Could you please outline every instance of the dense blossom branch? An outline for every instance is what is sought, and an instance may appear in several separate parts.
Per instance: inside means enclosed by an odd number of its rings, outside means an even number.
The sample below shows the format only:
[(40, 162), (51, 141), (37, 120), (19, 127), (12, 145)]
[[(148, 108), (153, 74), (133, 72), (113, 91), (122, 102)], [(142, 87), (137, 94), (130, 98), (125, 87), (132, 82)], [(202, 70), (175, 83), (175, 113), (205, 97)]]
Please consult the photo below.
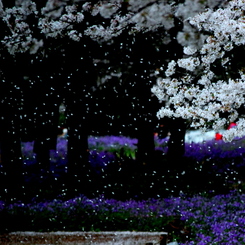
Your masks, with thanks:
[[(238, 127), (228, 132), (226, 138), (230, 139), (237, 134), (243, 132), (244, 125), (242, 119), (237, 119), (242, 116), (240, 110), (243, 106), (244, 98), (244, 67), (240, 63), (236, 74), (233, 70), (232, 63), (236, 61), (233, 54), (235, 47), (243, 47), (245, 40), (244, 36), (245, 32), (244, 0), (223, 1), (217, 0), (200, 1), (196, 0), (174, 1), (161, 0), (157, 1), (149, 0), (132, 0), (126, 1), (120, 0), (88, 2), (77, 0), (72, 1), (48, 0), (42, 9), (38, 8), (34, 0), (20, 1), (13, 8), (5, 8), (0, 0), (0, 15), (2, 23), (5, 27), (1, 40), (2, 48), (7, 48), (12, 55), (22, 52), (36, 54), (46, 49), (47, 41), (52, 39), (59, 40), (61, 45), (64, 38), (79, 42), (90, 38), (95, 41), (111, 44), (115, 38), (121, 35), (134, 35), (138, 33), (155, 32), (160, 32), (163, 44), (167, 44), (174, 40), (184, 47), (184, 53), (179, 55), (181, 59), (169, 61), (168, 65), (158, 70), (165, 70), (165, 78), (158, 78), (157, 84), (152, 90), (160, 100), (166, 102), (166, 106), (158, 112), (158, 117), (181, 117), (192, 120), (192, 127), (206, 127), (213, 123), (215, 129), (222, 127), (229, 121), (237, 121)], [(176, 19), (183, 24), (182, 28), (176, 28)], [(167, 61), (162, 57), (163, 63)]]
[[(229, 72), (231, 65), (237, 61), (234, 51), (234, 47), (243, 47), (245, 40), (245, 19), (244, 15), (245, 5), (245, 0), (233, 0), (223, 7), (216, 10), (209, 9), (193, 17), (188, 19), (190, 24), (197, 27), (201, 31), (212, 33), (197, 52), (192, 46), (184, 48), (186, 56), (176, 62), (171, 61), (168, 66), (165, 72), (165, 78), (159, 78), (157, 84), (152, 88), (152, 92), (156, 94), (159, 99), (169, 102), (167, 106), (159, 110), (158, 117), (181, 117), (192, 121), (192, 127), (206, 129), (211, 123), (215, 131), (224, 128), (230, 122), (236, 121), (237, 127), (230, 130), (224, 133), (224, 139), (229, 141), (238, 136), (244, 135), (245, 131), (245, 123), (244, 116), (240, 109), (244, 107), (244, 101), (245, 89), (244, 91), (245, 79), (244, 71), (245, 63), (233, 66), (238, 69), (232, 72), (236, 74), (233, 78)], [(181, 69), (185, 69), (182, 76), (176, 76), (176, 72)], [(225, 75), (225, 79), (221, 79), (220, 74), (222, 70)], [(215, 69), (218, 65), (219, 69)]]
[[(13, 8), (8, 8), (0, 7), (2, 19), (8, 27), (10, 32), (6, 34), (2, 43), (8, 48), (10, 53), (23, 52), (30, 51), (30, 53), (35, 53), (44, 45), (45, 39), (49, 37), (56, 38), (68, 37), (76, 41), (80, 41), (84, 34), (97, 41), (108, 41), (121, 34), (124, 30), (132, 34), (139, 32), (154, 31), (160, 28), (164, 35), (169, 36), (168, 32), (174, 25), (174, 17), (179, 17), (183, 22), (187, 16), (191, 16), (204, 8), (208, 5), (214, 5), (215, 0), (201, 3), (197, 0), (194, 1), (186, 0), (184, 4), (179, 4), (170, 0), (170, 4), (167, 0), (155, 1), (150, 0), (140, 1), (124, 1), (120, 0), (106, 1), (99, 1), (96, 3), (80, 1), (74, 1), (74, 4), (68, 5), (66, 1), (56, 0), (48, 0), (45, 7), (41, 9), (37, 9), (35, 2), (29, 1), (22, 1)], [(184, 31), (178, 35), (179, 42), (184, 43), (192, 41), (193, 45), (200, 43), (201, 38), (197, 39), (195, 35), (196, 32), (189, 24), (184, 26)], [(36, 18), (36, 23), (31, 23), (29, 16)], [(78, 26), (82, 21), (84, 26)]]

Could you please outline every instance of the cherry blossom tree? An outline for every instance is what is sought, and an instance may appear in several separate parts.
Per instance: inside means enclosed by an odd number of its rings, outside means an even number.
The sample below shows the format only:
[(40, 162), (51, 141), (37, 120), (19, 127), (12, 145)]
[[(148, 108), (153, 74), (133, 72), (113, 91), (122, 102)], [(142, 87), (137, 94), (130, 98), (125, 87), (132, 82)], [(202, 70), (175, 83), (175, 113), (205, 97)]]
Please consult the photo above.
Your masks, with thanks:
[(235, 137), (244, 135), (245, 131), (244, 116), (244, 71), (245, 65), (243, 60), (244, 50), (244, 17), (245, 1), (241, 0), (235, 0), (228, 2), (218, 9), (208, 9), (188, 19), (189, 24), (195, 27), (198, 31), (207, 33), (208, 35), (203, 44), (198, 48), (190, 44), (184, 47), (185, 56), (180, 59), (170, 61), (165, 69), (163, 78), (158, 78), (157, 85), (152, 88), (153, 93), (158, 97), (160, 101), (164, 101), (168, 104), (161, 108), (158, 113), (158, 117), (170, 117), (183, 118), (189, 121), (191, 127), (206, 129), (212, 127), (215, 131), (228, 127), (229, 123), (236, 122), (237, 126), (225, 132), (223, 136), (226, 141), (231, 141)]
[[(13, 91), (18, 95), (13, 99), (12, 95), (5, 94), (4, 105), (8, 104), (11, 113), (3, 114), (4, 118), (17, 124), (14, 128), (21, 132), (22, 136), (3, 126), (3, 130), (8, 134), (2, 134), (2, 143), (11, 135), (11, 141), (18, 145), (21, 137), (29, 135), (24, 128), (31, 124), (24, 118), (31, 118), (35, 122), (36, 142), (36, 150), (42, 170), (48, 167), (48, 151), (55, 147), (55, 128), (57, 123), (58, 107), (64, 98), (67, 104), (67, 113), (68, 129), (70, 133), (68, 152), (71, 176), (75, 176), (83, 170), (88, 169), (86, 164), (87, 148), (87, 113), (92, 92), (97, 86), (98, 81), (106, 81), (114, 77), (126, 81), (125, 74), (129, 70), (131, 84), (139, 89), (144, 87), (144, 91), (150, 92), (150, 85), (164, 68), (160, 68), (160, 63), (165, 64), (170, 61), (168, 71), (171, 77), (171, 69), (178, 61), (184, 63), (181, 59), (183, 55), (182, 46), (191, 45), (192, 50), (201, 48), (208, 33), (202, 33), (185, 19), (209, 8), (213, 11), (225, 3), (223, 1), (213, 0), (201, 1), (197, 0), (175, 1), (165, 0), (157, 1), (149, 0), (139, 1), (127, 0), (97, 1), (89, 2), (81, 0), (51, 0), (43, 1), (18, 0), (14, 1), (0, 1), (1, 33), (1, 72), (6, 83), (12, 86), (10, 90), (1, 83), (4, 92)], [(141, 45), (140, 38), (148, 40), (142, 43), (149, 46), (140, 48), (131, 44), (137, 39), (137, 45)], [(149, 48), (154, 51), (154, 60), (144, 55)], [(145, 115), (149, 115), (149, 110), (142, 112), (140, 123), (146, 123)], [(15, 152), (14, 157), (19, 156), (17, 148), (8, 147), (9, 152)], [(135, 100), (141, 104), (144, 93)], [(101, 73), (100, 64), (109, 68)], [(78, 182), (86, 176), (85, 172), (85, 176), (74, 178)], [(150, 47), (151, 37), (152, 34), (154, 41)], [(134, 58), (134, 53), (137, 53), (137, 63)], [(21, 118), (20, 125), (15, 118)], [(147, 149), (143, 149), (143, 154), (148, 153)], [(143, 103), (147, 106), (147, 98)], [(10, 103), (14, 100), (17, 105)], [(191, 62), (196, 64), (197, 60)], [(23, 128), (18, 127), (23, 124)], [(139, 86), (142, 81), (143, 85)]]

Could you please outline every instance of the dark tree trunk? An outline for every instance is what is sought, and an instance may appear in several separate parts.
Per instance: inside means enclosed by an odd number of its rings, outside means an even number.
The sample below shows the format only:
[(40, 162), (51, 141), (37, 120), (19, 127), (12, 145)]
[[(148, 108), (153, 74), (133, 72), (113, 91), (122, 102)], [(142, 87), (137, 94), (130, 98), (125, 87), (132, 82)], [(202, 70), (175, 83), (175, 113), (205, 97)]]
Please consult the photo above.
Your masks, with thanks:
[[(50, 78), (51, 74), (47, 73), (42, 74), (41, 68), (37, 64), (36, 71), (30, 79), (33, 79), (33, 84), (26, 84), (23, 97), (27, 120), (22, 120), (26, 128), (24, 133), (23, 131), (23, 140), (34, 140), (34, 148), (33, 150), (36, 155), (36, 164), (33, 170), (36, 177), (35, 179), (36, 187), (35, 185), (36, 194), (41, 195), (51, 193), (50, 190), (55, 191), (53, 187), (55, 179), (54, 175), (51, 171), (50, 166), (50, 150), (56, 150), (59, 115), (59, 104), (60, 100), (59, 96), (59, 92), (56, 88), (55, 80)], [(30, 185), (30, 192), (34, 192), (34, 188)], [(45, 67), (41, 67), (46, 71)]]
[(68, 100), (66, 109), (67, 113), (68, 138), (68, 147), (67, 151), (68, 161), (68, 173), (67, 178), (68, 195), (72, 195), (81, 193), (85, 194), (88, 190), (88, 184), (90, 169), (88, 158), (89, 154), (88, 147), (88, 123), (86, 119), (86, 105), (80, 100)]
[(155, 124), (157, 119), (156, 114), (156, 105), (158, 105), (158, 102), (156, 98), (151, 96), (151, 86), (147, 79), (149, 78), (143, 74), (141, 70), (136, 70), (137, 74), (135, 81), (136, 81), (135, 86), (135, 91), (134, 91), (136, 99), (135, 112), (136, 110), (136, 119), (138, 131), (137, 140), (138, 138), (138, 146), (136, 160), (149, 168), (153, 167), (154, 162), (155, 150), (154, 134)]
[[(6, 201), (13, 201), (17, 199), (22, 199), (25, 193), (23, 171), (23, 167), (20, 132), (21, 131), (20, 120), (22, 107), (21, 98), (21, 82), (19, 78), (18, 69), (15, 58), (10, 55), (7, 51), (2, 50), (2, 56), (0, 70), (1, 77), (0, 88), (0, 141), (1, 150), (0, 175), (0, 198), (6, 199)], [(4, 34), (4, 27), (3, 32)]]
[(90, 184), (92, 184), (90, 177), (91, 170), (89, 162), (88, 137), (90, 126), (88, 120), (88, 114), (91, 97), (89, 93), (91, 88), (97, 84), (97, 74), (93, 62), (89, 53), (91, 49), (84, 45), (85, 49), (81, 50), (82, 44), (79, 43), (77, 47), (72, 44), (66, 49), (66, 58), (64, 66), (66, 67), (66, 76), (64, 73), (63, 84), (64, 84), (62, 98), (63, 96), (66, 108), (66, 123), (68, 131), (68, 146), (67, 151), (68, 165), (66, 177), (65, 181), (69, 196), (83, 194), (89, 194)]
[[(35, 132), (34, 151), (36, 154), (36, 162), (37, 160), (35, 171), (36, 177), (35, 182), (37, 186), (35, 187), (37, 194), (42, 198), (49, 198), (50, 195), (54, 196), (53, 195), (62, 188), (60, 180), (58, 184), (55, 173), (51, 171), (50, 150), (56, 150), (57, 140), (58, 123), (59, 115), (59, 108), (57, 104), (49, 98), (51, 100), (43, 100), (45, 104), (42, 108), (41, 104), (36, 111), (37, 114)], [(33, 192), (33, 188), (29, 190)]]
[(185, 141), (186, 125), (185, 120), (180, 118), (174, 118), (172, 119), (168, 119), (168, 126), (170, 133), (170, 137), (168, 143), (168, 150), (167, 154), (170, 164), (171, 165), (176, 167), (177, 168), (182, 168), (182, 161), (185, 151)]
[(37, 107), (37, 101), (39, 100), (38, 95), (41, 91), (38, 92), (33, 89), (31, 85), (32, 81), (30, 82), (24, 79), (23, 80), (21, 85), (22, 92), (23, 90), (22, 97), (22, 101), (21, 130), (21, 140), (24, 142), (30, 142), (34, 141), (35, 137), (35, 117), (36, 119), (35, 113), (37, 113), (35, 108)]
[(40, 171), (45, 174), (45, 173), (49, 173), (50, 165), (50, 150), (56, 150), (57, 138), (58, 126), (59, 112), (59, 108), (57, 104), (56, 103), (56, 107), (51, 101), (47, 102), (46, 100), (46, 106), (44, 107), (38, 107), (37, 113), (38, 115), (36, 119), (35, 137), (34, 150), (35, 154), (36, 152), (36, 159), (39, 166)]
[(146, 121), (144, 122), (139, 123), (138, 131), (138, 135), (137, 137), (138, 141), (136, 158), (137, 162), (141, 164), (149, 166), (153, 163), (154, 157), (155, 148), (154, 139), (154, 127), (152, 123)]
[(0, 132), (1, 154), (1, 163), (2, 167), (0, 167), (0, 186), (1, 192), (0, 197), (9, 201), (12, 200), (21, 199), (24, 192), (23, 183), (24, 185), (22, 171), (23, 166), (21, 150), (20, 131), (20, 116), (19, 93), (11, 80), (6, 79), (1, 81), (0, 93), (2, 101), (0, 107)]
[[(23, 174), (23, 165), (21, 151), (21, 144), (20, 139), (11, 133), (3, 132), (1, 136), (1, 162), (2, 168), (0, 178), (1, 191), (0, 198), (7, 201), (22, 200), (25, 194)], [(6, 128), (1, 127), (1, 131), (6, 131)]]

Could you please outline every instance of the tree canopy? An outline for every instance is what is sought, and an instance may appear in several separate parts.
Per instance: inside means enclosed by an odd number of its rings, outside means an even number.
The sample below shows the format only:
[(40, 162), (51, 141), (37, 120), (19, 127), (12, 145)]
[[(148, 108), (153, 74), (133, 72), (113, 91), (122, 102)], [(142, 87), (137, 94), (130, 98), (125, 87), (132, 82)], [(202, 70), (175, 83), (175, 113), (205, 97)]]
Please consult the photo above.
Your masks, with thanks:
[[(184, 145), (185, 121), (190, 122), (190, 127), (214, 127), (216, 131), (230, 122), (237, 122), (237, 127), (224, 133), (224, 138), (229, 140), (238, 135), (244, 134), (245, 123), (243, 118), (244, 110), (244, 62), (240, 55), (244, 53), (244, 14), (245, 4), (244, 0), (221, 1), (217, 0), (159, 0), (123, 0), (101, 1), (65, 0), (26, 0), (6, 1), (0, 0), (0, 51), (0, 73), (2, 77), (0, 85), (1, 101), (1, 142), (7, 142), (2, 148), (2, 164), (8, 166), (6, 171), (12, 171), (13, 163), (21, 165), (20, 138), (30, 140), (29, 136), (34, 136), (41, 171), (48, 167), (49, 159), (49, 150), (55, 148), (56, 131), (59, 105), (65, 101), (67, 114), (67, 125), (69, 133), (68, 157), (72, 176), (82, 172), (87, 176), (86, 170), (87, 138), (92, 126), (86, 119), (93, 109), (97, 114), (101, 113), (97, 101), (94, 97), (103, 93), (102, 99), (110, 97), (109, 90), (117, 100), (106, 100), (110, 116), (125, 117), (135, 119), (139, 125), (133, 129), (139, 129), (138, 139), (143, 158), (151, 159), (151, 154), (154, 149), (152, 122), (160, 105), (156, 103), (157, 97), (162, 103), (162, 107), (157, 114), (159, 118), (176, 118), (175, 122), (169, 121), (170, 126), (176, 130), (172, 132), (173, 140), (169, 142), (178, 142), (183, 150)], [(13, 179), (19, 172), (13, 170)], [(122, 100), (122, 104), (118, 105), (113, 102)], [(124, 109), (124, 114), (118, 111)]]
[[(61, 0), (35, 1), (18, 1), (1, 1), (0, 7), (1, 25), (1, 38), (2, 74), (7, 71), (11, 74), (10, 67), (16, 68), (19, 75), (19, 79), (33, 84), (44, 81), (47, 88), (46, 94), (54, 94), (56, 89), (56, 95), (61, 97), (65, 94), (60, 95), (57, 88), (63, 87), (67, 92), (72, 90), (71, 94), (83, 92), (86, 97), (91, 96), (91, 90), (96, 89), (98, 85), (115, 78), (125, 84), (129, 84), (129, 90), (134, 87), (136, 92), (141, 99), (150, 96), (150, 89), (161, 71), (169, 61), (183, 58), (183, 47), (189, 45), (199, 49), (208, 33), (197, 31), (199, 30), (186, 20), (207, 8), (216, 9), (225, 5), (224, 1), (214, 0), (201, 1), (197, 0), (177, 1), (167, 0), (156, 1), (152, 0), (140, 1), (125, 0), (117, 1), (87, 1), (77, 0), (65, 1)], [(73, 77), (88, 77), (79, 81), (70, 83), (69, 80)], [(138, 96), (132, 96), (134, 106), (140, 104)], [(147, 106), (147, 98), (143, 107)], [(56, 78), (60, 82), (53, 82)], [(148, 95), (144, 96), (147, 90)], [(19, 82), (23, 87), (23, 82)], [(139, 91), (140, 87), (143, 92)], [(93, 74), (93, 78), (89, 77)]]
[(192, 127), (197, 128), (208, 128), (212, 127), (217, 131), (228, 127), (229, 123), (236, 122), (237, 126), (225, 132), (223, 136), (225, 140), (230, 141), (235, 137), (244, 135), (245, 131), (244, 108), (244, 86), (245, 78), (244, 74), (245, 66), (243, 59), (245, 38), (244, 25), (244, 19), (245, 1), (242, 0), (228, 1), (222, 8), (214, 9), (209, 8), (193, 17), (188, 19), (189, 23), (197, 28), (201, 32), (207, 33), (207, 37), (202, 45), (198, 49), (190, 44), (184, 48), (184, 55), (181, 59), (170, 61), (164, 70), (163, 77), (158, 79), (157, 84), (152, 90), (158, 97), (162, 101), (167, 101), (168, 105), (159, 110), (158, 117), (179, 117), (184, 118), (190, 121)]

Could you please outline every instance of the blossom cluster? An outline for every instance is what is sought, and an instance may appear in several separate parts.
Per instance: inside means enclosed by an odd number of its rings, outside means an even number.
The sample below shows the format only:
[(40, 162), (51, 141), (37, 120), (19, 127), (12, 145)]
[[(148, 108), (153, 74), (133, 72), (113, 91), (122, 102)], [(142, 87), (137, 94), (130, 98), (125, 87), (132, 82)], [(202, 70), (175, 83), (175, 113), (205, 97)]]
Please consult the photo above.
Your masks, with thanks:
[[(33, 54), (45, 48), (46, 38), (64, 38), (68, 37), (74, 41), (79, 41), (87, 35), (92, 39), (98, 41), (108, 41), (122, 34), (125, 29), (128, 34), (142, 32), (155, 31), (160, 28), (162, 33), (165, 38), (169, 36), (168, 31), (175, 26), (174, 19), (177, 18), (184, 22), (184, 28), (178, 35), (178, 40), (181, 44), (185, 45), (187, 41), (197, 47), (203, 38), (194, 38), (196, 31), (185, 19), (203, 10), (206, 6), (213, 7), (217, 1), (213, 0), (209, 1), (192, 1), (188, 0), (180, 4), (176, 2), (169, 3), (165, 0), (157, 1), (147, 0), (143, 1), (139, 0), (135, 1), (131, 0), (126, 2), (121, 0), (89, 2), (77, 1), (70, 5), (63, 1), (59, 0), (48, 0), (44, 8), (38, 9), (35, 2), (30, 0), (16, 2), (15, 6), (11, 8), (5, 8), (1, 1), (0, 8), (0, 16), (8, 29), (2, 41), (3, 45), (7, 48), (12, 55), (18, 52), (29, 52)], [(122, 11), (126, 8), (127, 11)]]
[[(238, 135), (245, 134), (245, 123), (240, 111), (244, 102), (244, 68), (241, 64), (237, 67), (237, 71), (233, 71), (232, 63), (236, 62), (233, 53), (236, 48), (244, 46), (244, 0), (234, 0), (226, 2), (214, 0), (201, 1), (197, 0), (186, 0), (181, 3), (166, 0), (156, 1), (149, 0), (125, 1), (120, 0), (91, 2), (75, 1), (71, 4), (60, 0), (48, 0), (43, 8), (38, 9), (34, 1), (17, 1), (14, 7), (6, 9), (1, 1), (0, 10), (1, 24), (5, 27), (2, 36), (2, 48), (6, 48), (13, 55), (19, 52), (28, 52), (32, 54), (41, 53), (43, 56), (48, 48), (48, 41), (54, 39), (61, 41), (65, 38), (78, 43), (83, 40), (93, 40), (108, 44), (113, 43), (114, 38), (126, 33), (126, 35), (156, 31), (160, 33), (164, 44), (169, 43), (175, 38), (184, 48), (182, 58), (172, 61), (164, 68), (166, 77), (158, 79), (157, 85), (152, 88), (152, 92), (162, 101), (166, 101), (166, 106), (159, 111), (158, 117), (182, 117), (191, 121), (191, 126), (197, 128), (206, 128), (212, 124), (214, 129), (218, 130), (233, 121), (237, 122), (237, 127), (224, 133), (224, 139), (229, 141)], [(178, 29), (176, 19), (184, 27)], [(172, 30), (177, 28), (177, 33), (171, 36)], [(231, 77), (231, 72), (237, 74)]]
[[(237, 127), (225, 132), (223, 136), (225, 141), (230, 141), (234, 138), (240, 135), (244, 135), (245, 129), (244, 115), (240, 112), (244, 104), (244, 71), (243, 64), (235, 65), (237, 61), (234, 54), (235, 47), (243, 47), (245, 38), (244, 23), (244, 17), (245, 1), (241, 0), (230, 1), (221, 8), (215, 10), (210, 8), (188, 19), (189, 24), (196, 27), (201, 32), (211, 33), (198, 50), (190, 44), (184, 48), (184, 57), (175, 61), (171, 61), (166, 69), (164, 78), (158, 78), (157, 84), (152, 88), (152, 92), (161, 100), (166, 101), (166, 106), (160, 109), (158, 113), (158, 117), (181, 117), (190, 121), (191, 127), (207, 129), (211, 124), (213, 129), (217, 131), (224, 128), (231, 122), (236, 121)], [(231, 66), (237, 69), (235, 72)]]

